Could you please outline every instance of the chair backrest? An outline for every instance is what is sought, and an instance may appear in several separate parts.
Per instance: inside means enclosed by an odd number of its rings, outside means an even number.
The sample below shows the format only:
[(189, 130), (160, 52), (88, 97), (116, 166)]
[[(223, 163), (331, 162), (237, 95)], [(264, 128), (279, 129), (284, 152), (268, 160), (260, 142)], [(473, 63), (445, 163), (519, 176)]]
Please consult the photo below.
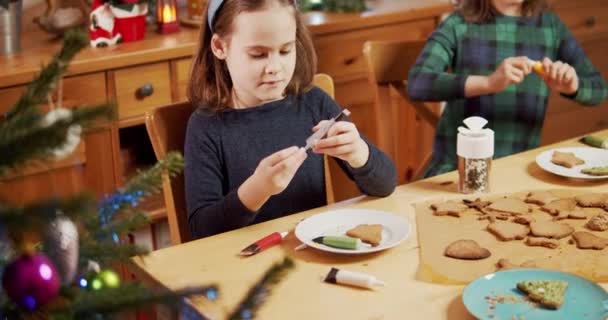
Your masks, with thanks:
[[(313, 83), (318, 87), (324, 91), (333, 98), (335, 97), (335, 91), (333, 79), (327, 74), (319, 73), (314, 76)], [(335, 201), (332, 179), (331, 168), (330, 164), (326, 155), (324, 157), (324, 170), (326, 193), (326, 200), (328, 204), (334, 203)]]
[[(178, 151), (183, 154), (187, 122), (194, 109), (188, 101), (159, 107), (145, 114), (145, 125), (157, 159), (162, 159), (169, 151)], [(185, 200), (184, 175), (181, 174), (171, 179), (163, 175), (163, 190), (172, 245), (186, 242), (191, 239), (187, 218), (187, 212)], [(324, 74), (317, 74), (314, 78), (314, 83), (332, 97), (334, 96), (334, 85), (331, 77)], [(324, 161), (327, 203), (334, 203), (332, 181), (327, 156)]]
[[(427, 136), (432, 136), (438, 124), (440, 115), (439, 106), (410, 100), (407, 94), (407, 82), (409, 70), (415, 63), (425, 44), (424, 39), (415, 41), (369, 41), (364, 44), (363, 52), (367, 62), (369, 73), (368, 77), (374, 92), (375, 101), (373, 111), (375, 119), (375, 140), (379, 148), (388, 154), (395, 162), (398, 172), (400, 183), (409, 182), (420, 178), (431, 159), (432, 142)], [(424, 135), (429, 143), (421, 143)], [(399, 98), (399, 103), (394, 103), (395, 98)], [(423, 123), (414, 125), (418, 120)], [(405, 108), (401, 105), (410, 106)]]
[[(184, 145), (186, 130), (186, 125), (190, 116), (194, 109), (189, 102), (183, 102), (160, 107), (154, 109), (146, 114), (145, 119), (146, 128), (149, 136), (157, 159), (162, 159), (169, 151), (178, 151), (183, 154)], [(181, 174), (170, 179), (165, 174), (163, 177), (163, 192), (169, 226), (171, 241), (174, 245), (189, 241), (191, 238), (187, 218), (187, 212), (185, 200), (184, 175)]]

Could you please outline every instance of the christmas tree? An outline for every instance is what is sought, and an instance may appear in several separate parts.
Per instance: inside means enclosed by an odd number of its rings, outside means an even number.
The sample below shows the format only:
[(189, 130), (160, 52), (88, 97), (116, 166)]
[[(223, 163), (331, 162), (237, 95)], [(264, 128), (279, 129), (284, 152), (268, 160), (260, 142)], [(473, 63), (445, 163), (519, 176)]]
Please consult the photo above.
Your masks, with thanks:
[[(182, 171), (183, 157), (175, 151), (147, 170), (138, 172), (127, 184), (99, 201), (86, 192), (66, 198), (55, 198), (16, 207), (0, 199), (0, 271), (3, 289), (0, 293), (0, 319), (103, 319), (128, 309), (150, 304), (180, 302), (182, 297), (201, 294), (212, 300), (216, 297), (218, 288), (214, 285), (198, 286), (175, 292), (151, 289), (136, 282), (123, 282), (113, 268), (130, 262), (132, 256), (145, 254), (145, 250), (122, 240), (124, 234), (149, 223), (144, 212), (137, 209), (137, 204), (145, 198), (159, 191), (163, 174), (175, 175)], [(44, 113), (41, 109), (51, 91), (56, 89), (72, 58), (89, 43), (88, 37), (80, 31), (70, 31), (65, 34), (62, 48), (42, 70), (20, 99), (0, 121), (0, 178), (33, 162), (64, 158), (78, 146), (82, 132), (104, 118), (111, 120), (114, 108), (111, 104), (68, 109), (51, 105), (51, 111)], [(236, 310), (232, 312), (231, 319), (252, 318), (272, 285), (278, 281), (293, 264), (287, 258), (283, 263), (273, 266), (248, 293)]]

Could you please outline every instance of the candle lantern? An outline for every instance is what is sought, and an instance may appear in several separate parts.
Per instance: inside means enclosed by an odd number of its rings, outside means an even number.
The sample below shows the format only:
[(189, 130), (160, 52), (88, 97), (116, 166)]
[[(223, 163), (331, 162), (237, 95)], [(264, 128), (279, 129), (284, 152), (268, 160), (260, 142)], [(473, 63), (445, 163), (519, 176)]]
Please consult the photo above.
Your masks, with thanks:
[(177, 16), (177, 7), (176, 0), (157, 0), (157, 8), (156, 6), (157, 18), (158, 32), (164, 34), (176, 32), (179, 30), (179, 26)]

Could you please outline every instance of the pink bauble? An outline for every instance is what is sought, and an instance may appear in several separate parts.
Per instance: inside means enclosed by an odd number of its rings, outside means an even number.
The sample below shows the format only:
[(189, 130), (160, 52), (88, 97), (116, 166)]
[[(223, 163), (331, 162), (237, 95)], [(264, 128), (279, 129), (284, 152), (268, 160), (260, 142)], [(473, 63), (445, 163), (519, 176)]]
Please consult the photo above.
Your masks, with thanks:
[(7, 294), (13, 302), (20, 306), (29, 310), (33, 310), (39, 308), (52, 300), (57, 296), (60, 286), (60, 280), (55, 267), (49, 259), (44, 254), (36, 254), (31, 256), (24, 255), (8, 265), (5, 269), (2, 278), (2, 284)]

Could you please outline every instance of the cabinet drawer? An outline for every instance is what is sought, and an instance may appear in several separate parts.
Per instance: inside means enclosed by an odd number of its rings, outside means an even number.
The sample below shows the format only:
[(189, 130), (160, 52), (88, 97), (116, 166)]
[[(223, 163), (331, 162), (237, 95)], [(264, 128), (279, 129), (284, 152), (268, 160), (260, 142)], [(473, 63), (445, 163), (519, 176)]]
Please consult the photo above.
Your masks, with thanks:
[(120, 120), (138, 116), (143, 116), (146, 111), (171, 102), (170, 77), (169, 67), (168, 63), (159, 63), (126, 68), (114, 71), (114, 80), (116, 100), (118, 105), (118, 116)]
[(414, 40), (425, 39), (435, 28), (435, 19), (426, 19), (422, 20), (381, 26), (375, 28), (363, 29), (320, 36), (314, 38), (315, 47), (319, 58), (319, 71), (330, 74), (335, 80), (339, 81), (344, 78), (356, 77), (362, 75), (366, 78), (367, 66), (362, 51), (364, 42), (370, 40)]
[[(105, 74), (101, 72), (92, 74), (69, 77), (63, 79), (63, 106), (69, 108), (80, 106), (100, 104), (107, 101), (106, 94), (106, 87)], [(0, 114), (4, 114), (11, 109), (26, 89), (25, 85), (0, 90), (0, 98), (2, 102), (0, 105)], [(57, 104), (58, 95), (56, 91), (52, 93), (53, 102)], [(48, 105), (44, 105), (43, 110), (48, 110)]]
[(577, 7), (559, 7), (555, 8), (556, 12), (564, 23), (566, 24), (576, 39), (580, 42), (601, 37), (608, 35), (608, 10), (606, 7), (596, 3), (587, 5), (577, 3)]
[(190, 78), (190, 71), (191, 63), (192, 61), (190, 57), (186, 59), (182, 59), (175, 61), (175, 67), (177, 86), (176, 84), (177, 90), (177, 101), (183, 101), (187, 100), (187, 88)]

